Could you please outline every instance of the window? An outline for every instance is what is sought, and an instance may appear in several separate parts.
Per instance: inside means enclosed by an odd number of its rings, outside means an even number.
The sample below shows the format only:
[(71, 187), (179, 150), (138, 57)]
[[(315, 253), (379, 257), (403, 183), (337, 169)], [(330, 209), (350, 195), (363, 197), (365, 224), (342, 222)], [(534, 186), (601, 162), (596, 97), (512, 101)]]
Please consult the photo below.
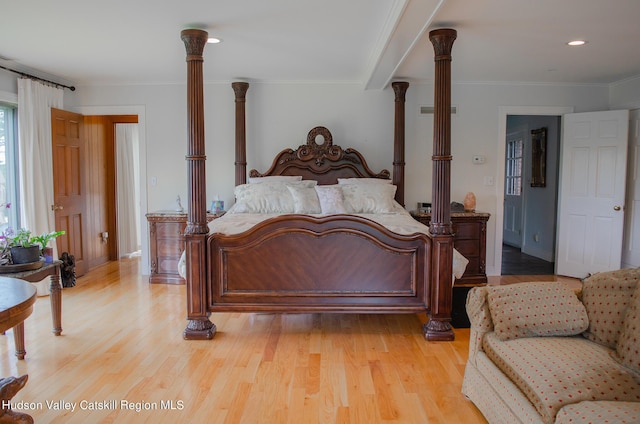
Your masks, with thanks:
[(0, 102), (0, 206), (0, 233), (7, 227), (18, 228), (19, 226), (18, 178), (17, 125), (17, 119), (16, 106)]
[(515, 139), (507, 142), (506, 154), (505, 191), (506, 195), (520, 196), (522, 192), (522, 174), (523, 152), (523, 139)]

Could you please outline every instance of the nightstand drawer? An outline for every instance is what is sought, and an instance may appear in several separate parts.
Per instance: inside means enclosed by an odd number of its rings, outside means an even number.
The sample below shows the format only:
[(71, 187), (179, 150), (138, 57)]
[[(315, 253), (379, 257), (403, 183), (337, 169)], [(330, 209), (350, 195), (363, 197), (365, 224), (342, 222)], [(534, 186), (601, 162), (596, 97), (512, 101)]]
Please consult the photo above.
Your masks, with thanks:
[(157, 238), (179, 238), (181, 239), (184, 235), (185, 224), (181, 223), (164, 222), (164, 223), (156, 225)]
[(468, 258), (473, 257), (477, 257), (480, 253), (478, 240), (458, 240), (457, 237), (454, 241), (454, 247), (459, 253)]
[(176, 257), (181, 255), (185, 248), (185, 243), (183, 239), (157, 239), (157, 255), (160, 257)]
[(478, 240), (480, 237), (480, 233), (481, 227), (476, 223), (453, 223), (453, 230), (456, 240), (461, 239), (473, 239)]

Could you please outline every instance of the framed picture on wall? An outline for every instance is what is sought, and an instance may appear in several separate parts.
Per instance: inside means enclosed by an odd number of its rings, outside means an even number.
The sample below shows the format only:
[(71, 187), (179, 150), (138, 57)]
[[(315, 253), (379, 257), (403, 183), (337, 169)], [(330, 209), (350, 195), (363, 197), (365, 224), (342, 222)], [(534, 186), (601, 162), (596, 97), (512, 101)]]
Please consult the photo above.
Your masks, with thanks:
[(547, 139), (547, 128), (544, 127), (539, 129), (535, 129), (531, 131), (532, 147), (532, 162), (531, 187), (546, 187), (546, 161)]

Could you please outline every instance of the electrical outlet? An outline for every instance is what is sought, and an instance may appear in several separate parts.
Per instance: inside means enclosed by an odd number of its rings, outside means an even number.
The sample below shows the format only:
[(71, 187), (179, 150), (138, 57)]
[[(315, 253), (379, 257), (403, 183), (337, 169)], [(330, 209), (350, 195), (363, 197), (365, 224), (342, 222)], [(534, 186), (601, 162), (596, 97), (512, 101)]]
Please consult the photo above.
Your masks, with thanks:
[(472, 163), (475, 164), (484, 164), (485, 162), (485, 157), (480, 155), (478, 155), (472, 157)]
[(494, 177), (492, 176), (485, 176), (484, 179), (484, 185), (487, 186), (493, 186), (494, 184)]

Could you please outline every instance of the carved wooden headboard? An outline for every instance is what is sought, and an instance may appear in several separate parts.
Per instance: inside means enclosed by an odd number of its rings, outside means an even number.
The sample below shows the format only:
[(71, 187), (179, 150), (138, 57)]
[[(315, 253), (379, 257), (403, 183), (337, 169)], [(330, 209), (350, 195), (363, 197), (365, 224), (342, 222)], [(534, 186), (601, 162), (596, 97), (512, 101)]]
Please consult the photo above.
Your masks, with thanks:
[[(297, 150), (287, 149), (279, 153), (269, 170), (263, 174), (251, 169), (249, 176), (270, 175), (301, 175), (307, 179), (315, 179), (321, 184), (334, 184), (338, 177), (342, 178), (357, 177), (390, 178), (389, 172), (385, 170), (377, 174), (371, 171), (367, 166), (361, 154), (353, 149), (344, 149), (333, 145), (331, 133), (325, 127), (316, 127), (310, 131), (307, 140), (307, 144), (300, 146)], [(392, 183), (397, 186), (396, 201), (404, 206), (405, 131), (404, 133), (405, 119), (404, 113), (405, 95), (409, 83), (400, 81), (391, 83), (395, 95), (394, 130), (393, 148), (394, 146)], [(246, 94), (250, 84), (246, 82), (233, 82), (232, 87), (235, 94), (235, 116), (236, 120), (235, 153), (235, 186), (246, 183), (246, 167), (247, 163), (246, 152), (246, 125), (245, 118)], [(316, 141), (316, 136), (324, 136), (324, 142), (320, 143)], [(332, 163), (330, 170), (322, 167), (330, 162)], [(338, 155), (340, 159), (333, 160)], [(319, 161), (319, 165), (314, 163)]]
[(317, 180), (320, 185), (336, 184), (338, 178), (373, 178), (390, 179), (390, 172), (385, 169), (378, 173), (373, 172), (368, 166), (363, 156), (357, 150), (350, 148), (345, 149), (333, 144), (332, 134), (326, 127), (318, 126), (309, 131), (306, 144), (299, 146), (296, 150), (286, 149), (280, 152), (275, 158), (270, 168), (266, 172), (261, 173), (254, 169), (250, 171), (249, 177), (258, 177), (278, 175), (300, 175), (305, 179)]

